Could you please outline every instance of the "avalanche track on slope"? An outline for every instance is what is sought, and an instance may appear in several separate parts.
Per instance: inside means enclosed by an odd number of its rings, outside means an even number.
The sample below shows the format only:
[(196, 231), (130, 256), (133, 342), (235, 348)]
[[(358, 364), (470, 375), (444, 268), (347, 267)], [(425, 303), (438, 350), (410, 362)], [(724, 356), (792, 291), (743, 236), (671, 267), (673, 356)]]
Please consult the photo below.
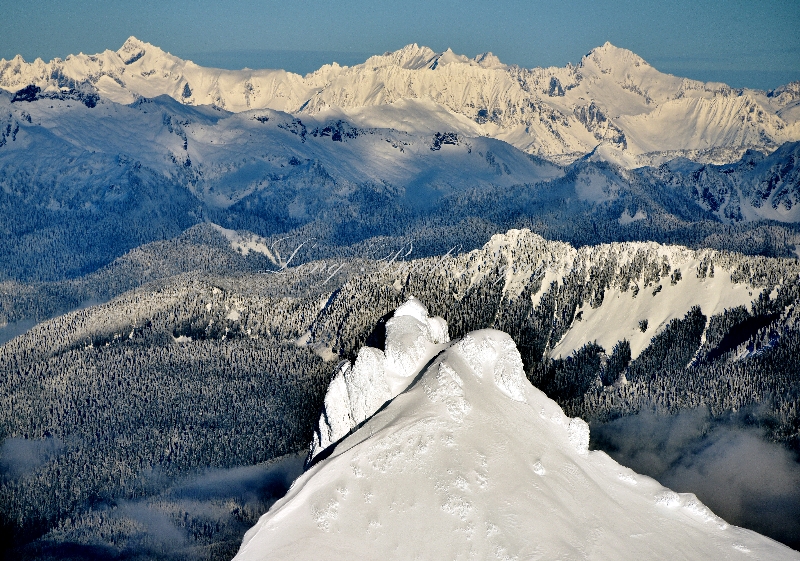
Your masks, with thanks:
[[(386, 350), (364, 347), (352, 370), (358, 370), (364, 352), (376, 358), (369, 373), (362, 363), (360, 375), (346, 379), (326, 400), (320, 426), (325, 426), (327, 415), (352, 409), (353, 399), (377, 412), (362, 411), (366, 419), (345, 437), (328, 447), (329, 456), (313, 463), (284, 496), (246, 535), (236, 560), (279, 559), (387, 559), (800, 559), (800, 554), (756, 533), (728, 525), (690, 494), (678, 494), (616, 463), (604, 453), (588, 450), (589, 430), (584, 421), (567, 417), (558, 406), (526, 381), (519, 353), (509, 335), (495, 330), (476, 331), (457, 341), (445, 342), (440, 319), (429, 318), (422, 304), (412, 298), (386, 324)], [(410, 385), (397, 387), (398, 370), (387, 363), (413, 365), (416, 370), (401, 372)], [(434, 355), (423, 367), (419, 363)]]

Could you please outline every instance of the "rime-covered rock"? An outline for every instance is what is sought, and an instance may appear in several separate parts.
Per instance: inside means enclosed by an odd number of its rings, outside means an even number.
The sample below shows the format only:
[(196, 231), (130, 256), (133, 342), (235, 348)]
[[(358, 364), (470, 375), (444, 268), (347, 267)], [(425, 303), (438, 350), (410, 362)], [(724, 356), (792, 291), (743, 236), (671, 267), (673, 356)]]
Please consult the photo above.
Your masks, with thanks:
[(441, 318), (429, 318), (427, 310), (419, 300), (413, 297), (395, 310), (394, 316), (386, 324), (386, 366), (393, 374), (405, 378), (418, 372), (421, 366), (420, 361), (426, 358), (435, 346), (449, 342), (449, 336), (446, 322)]
[(319, 420), (318, 427), (313, 436), (312, 449), (322, 450), (350, 431), (355, 424), (352, 416), (347, 386), (345, 380), (345, 373), (349, 373), (352, 368), (350, 361), (343, 361), (339, 365), (325, 395), (323, 410)]
[(367, 346), (361, 348), (353, 365), (348, 361), (341, 362), (324, 398), (324, 406), (310, 448), (309, 461), (313, 460), (319, 453), (346, 435), (354, 428), (374, 414), (381, 406), (407, 387), (413, 375), (450, 340), (446, 321), (439, 317), (429, 317), (427, 309), (419, 300), (412, 296), (394, 312), (393, 316), (386, 324), (385, 352), (379, 349)]
[(359, 424), (371, 415), (384, 403), (392, 397), (386, 375), (385, 360), (384, 354), (381, 350), (369, 347), (363, 347), (359, 352), (353, 368), (349, 369), (344, 375), (348, 396), (353, 426)]

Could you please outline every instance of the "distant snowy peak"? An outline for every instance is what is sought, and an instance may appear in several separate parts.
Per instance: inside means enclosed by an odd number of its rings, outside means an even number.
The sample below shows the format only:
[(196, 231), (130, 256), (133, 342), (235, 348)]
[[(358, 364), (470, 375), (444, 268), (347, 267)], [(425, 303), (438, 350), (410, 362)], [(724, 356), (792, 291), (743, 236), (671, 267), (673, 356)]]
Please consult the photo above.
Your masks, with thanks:
[(395, 66), (410, 70), (417, 70), (430, 67), (437, 55), (432, 49), (424, 46), (420, 47), (415, 43), (406, 46), (394, 52), (389, 51), (381, 55), (376, 55), (369, 58), (364, 64), (365, 67), (380, 67)]
[(506, 65), (500, 61), (500, 59), (491, 52), (486, 52), (476, 56), (474, 60), (480, 66), (484, 68), (499, 69), (507, 69), (509, 65)]
[(457, 54), (448, 48), (445, 52), (438, 53), (427, 47), (418, 45), (414, 42), (396, 51), (392, 51), (371, 57), (361, 65), (357, 65), (353, 68), (361, 68), (396, 67), (408, 70), (433, 70), (441, 66), (449, 64), (461, 64), (496, 69), (504, 69), (509, 68), (490, 52), (479, 54), (473, 60), (466, 56)]
[[(603, 452), (589, 451), (589, 426), (581, 419), (567, 417), (558, 405), (526, 380), (521, 357), (510, 335), (489, 329), (472, 332), (457, 341), (441, 345), (435, 355), (409, 372), (407, 388), (383, 401), (388, 392), (380, 388), (382, 362), (373, 360), (364, 365), (359, 384), (343, 384), (338, 374), (331, 384), (325, 403), (344, 400), (350, 387), (377, 388), (379, 399), (358, 399), (360, 426), (335, 445), (294, 482), (288, 493), (246, 533), (236, 560), (307, 559), (323, 556), (327, 559), (539, 559), (588, 558), (601, 560), (650, 559), (800, 559), (799, 553), (753, 532), (728, 525), (690, 493), (676, 493), (620, 465)], [(408, 332), (392, 333), (387, 322), (386, 346), (414, 354), (418, 338), (406, 338)], [(413, 301), (398, 309), (394, 319), (406, 318), (420, 328), (427, 318), (421, 303)]]
[(117, 52), (124, 64), (128, 65), (142, 58), (145, 54), (147, 47), (155, 48), (152, 45), (142, 42), (131, 35)]
[(130, 37), (117, 52), (108, 50), (96, 55), (69, 55), (64, 60), (56, 58), (47, 64), (40, 59), (28, 64), (19, 55), (10, 61), (0, 60), (0, 88), (13, 92), (32, 84), (44, 91), (74, 88), (78, 84), (91, 84), (101, 96), (124, 105), (142, 97), (151, 98), (166, 94), (186, 105), (214, 105), (234, 111), (242, 111), (254, 108), (297, 109), (307, 97), (310, 90), (300, 76), (280, 70), (235, 71), (202, 67), (172, 55), (149, 43)]
[(724, 84), (700, 82), (661, 73), (633, 52), (607, 43), (584, 55), (579, 64), (558, 68), (525, 69), (504, 64), (489, 52), (470, 58), (448, 50), (440, 52), (415, 44), (371, 58), (355, 66), (326, 65), (305, 77), (281, 70), (226, 70), (200, 67), (131, 36), (119, 50), (92, 55), (70, 55), (64, 60), (26, 62), (20, 57), (0, 61), (0, 88), (14, 93), (32, 84), (44, 91), (57, 91), (89, 84), (101, 96), (122, 104), (166, 94), (186, 105), (213, 105), (234, 112), (267, 108), (294, 113), (359, 115), (370, 109), (373, 126), (379, 126), (383, 113), (393, 120), (397, 106), (415, 104), (415, 112), (406, 119), (422, 122), (434, 117), (452, 130), (464, 130), (464, 122), (470, 123), (476, 135), (501, 139), (523, 150), (564, 164), (588, 153), (630, 167), (664, 162), (666, 154), (719, 163), (734, 161), (748, 148), (769, 152), (786, 142), (800, 140), (800, 82), (768, 92), (733, 89)]
[(614, 46), (609, 41), (605, 44), (592, 50), (583, 57), (577, 67), (580, 74), (587, 74), (591, 73), (605, 75), (617, 82), (623, 82), (637, 78), (641, 79), (646, 76), (656, 78), (661, 82), (666, 82), (673, 87), (680, 84), (683, 79), (664, 74), (655, 69), (641, 57), (632, 51)]
[(649, 66), (645, 60), (631, 51), (626, 49), (617, 47), (607, 41), (601, 46), (595, 48), (582, 58), (581, 67), (586, 67), (590, 61), (597, 65), (608, 68), (622, 69), (626, 67), (633, 66), (638, 67), (642, 65)]

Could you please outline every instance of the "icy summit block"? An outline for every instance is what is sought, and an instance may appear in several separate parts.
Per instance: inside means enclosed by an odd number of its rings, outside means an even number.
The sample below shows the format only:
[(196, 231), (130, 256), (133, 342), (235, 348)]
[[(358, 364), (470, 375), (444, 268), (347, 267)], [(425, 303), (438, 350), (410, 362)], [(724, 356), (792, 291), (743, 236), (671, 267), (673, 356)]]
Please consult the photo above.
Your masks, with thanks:
[(488, 375), (492, 376), (498, 388), (505, 394), (516, 401), (525, 401), (522, 389), (523, 384), (527, 383), (520, 354), (510, 336), (502, 332), (494, 330), (482, 330), (468, 334), (455, 346), (458, 353), (478, 377)]
[(396, 309), (394, 315), (386, 324), (386, 367), (392, 374), (405, 378), (416, 374), (430, 357), (430, 353), (436, 345), (449, 343), (449, 335), (446, 321), (439, 317), (429, 318), (427, 309), (418, 299), (411, 297), (408, 301)]
[(325, 395), (323, 409), (317, 428), (314, 434), (311, 446), (312, 450), (321, 450), (326, 448), (343, 435), (348, 433), (355, 424), (352, 417), (347, 386), (345, 380), (345, 374), (350, 372), (352, 366), (349, 361), (343, 361), (339, 365)]
[(429, 317), (427, 308), (413, 296), (395, 310), (394, 316), (386, 322), (385, 352), (373, 347), (361, 347), (354, 365), (347, 361), (341, 362), (324, 398), (324, 406), (310, 447), (309, 460), (346, 435), (354, 428), (372, 415), (385, 403), (403, 391), (427, 362), (450, 340), (446, 321), (440, 317)]
[(358, 424), (370, 416), (384, 403), (392, 397), (386, 376), (385, 360), (384, 351), (370, 347), (363, 347), (359, 352), (354, 367), (343, 374), (348, 395), (353, 426)]

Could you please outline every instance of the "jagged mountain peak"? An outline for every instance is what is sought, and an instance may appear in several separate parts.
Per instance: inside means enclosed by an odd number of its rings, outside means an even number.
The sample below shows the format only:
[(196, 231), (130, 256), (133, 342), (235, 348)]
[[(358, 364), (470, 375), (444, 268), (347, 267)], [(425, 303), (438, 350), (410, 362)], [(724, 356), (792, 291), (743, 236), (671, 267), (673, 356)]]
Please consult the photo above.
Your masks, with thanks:
[(474, 60), (478, 65), (484, 68), (501, 69), (505, 69), (509, 66), (503, 63), (502, 63), (498, 57), (491, 52), (487, 51), (476, 56)]
[(120, 48), (117, 53), (125, 64), (130, 64), (141, 58), (145, 54), (148, 49), (157, 47), (142, 41), (131, 35)]
[(625, 48), (615, 46), (611, 42), (607, 41), (602, 45), (594, 48), (582, 58), (582, 62), (590, 60), (602, 61), (611, 64), (629, 64), (634, 63), (649, 65), (644, 59), (634, 52)]
[(380, 66), (395, 66), (409, 70), (435, 69), (447, 64), (461, 64), (471, 66), (479, 66), (485, 69), (498, 69), (502, 70), (509, 68), (490, 52), (481, 53), (472, 59), (465, 55), (456, 53), (450, 47), (439, 53), (426, 46), (419, 46), (415, 42), (395, 51), (391, 51), (368, 59), (362, 66), (366, 68)]
[(151, 44), (143, 41), (132, 35), (130, 35), (123, 44), (118, 51), (125, 51), (138, 48), (144, 48), (148, 46), (152, 46)]
[(389, 51), (381, 55), (377, 55), (369, 58), (362, 66), (366, 68), (372, 67), (391, 66), (396, 66), (411, 70), (417, 70), (429, 66), (438, 54), (427, 46), (420, 46), (416, 43), (411, 43), (395, 51)]
[[(113, 52), (117, 55), (125, 66), (131, 65), (138, 62), (141, 67), (145, 74), (155, 68), (179, 68), (185, 71), (186, 67), (197, 67), (192, 61), (183, 59), (163, 50), (159, 47), (148, 42), (140, 40), (134, 36), (130, 36), (118, 50)], [(111, 53), (111, 51), (106, 51), (106, 53)], [(209, 70), (216, 70), (209, 68)]]
[(578, 67), (583, 70), (594, 70), (604, 74), (616, 77), (625, 76), (632, 74), (639, 74), (647, 70), (663, 74), (654, 69), (641, 57), (632, 51), (614, 45), (607, 41), (602, 45), (593, 49), (582, 58)]
[(428, 68), (435, 69), (440, 65), (455, 64), (468, 64), (472, 62), (468, 57), (454, 53), (451, 48), (448, 47), (445, 51), (437, 55), (434, 61)]

